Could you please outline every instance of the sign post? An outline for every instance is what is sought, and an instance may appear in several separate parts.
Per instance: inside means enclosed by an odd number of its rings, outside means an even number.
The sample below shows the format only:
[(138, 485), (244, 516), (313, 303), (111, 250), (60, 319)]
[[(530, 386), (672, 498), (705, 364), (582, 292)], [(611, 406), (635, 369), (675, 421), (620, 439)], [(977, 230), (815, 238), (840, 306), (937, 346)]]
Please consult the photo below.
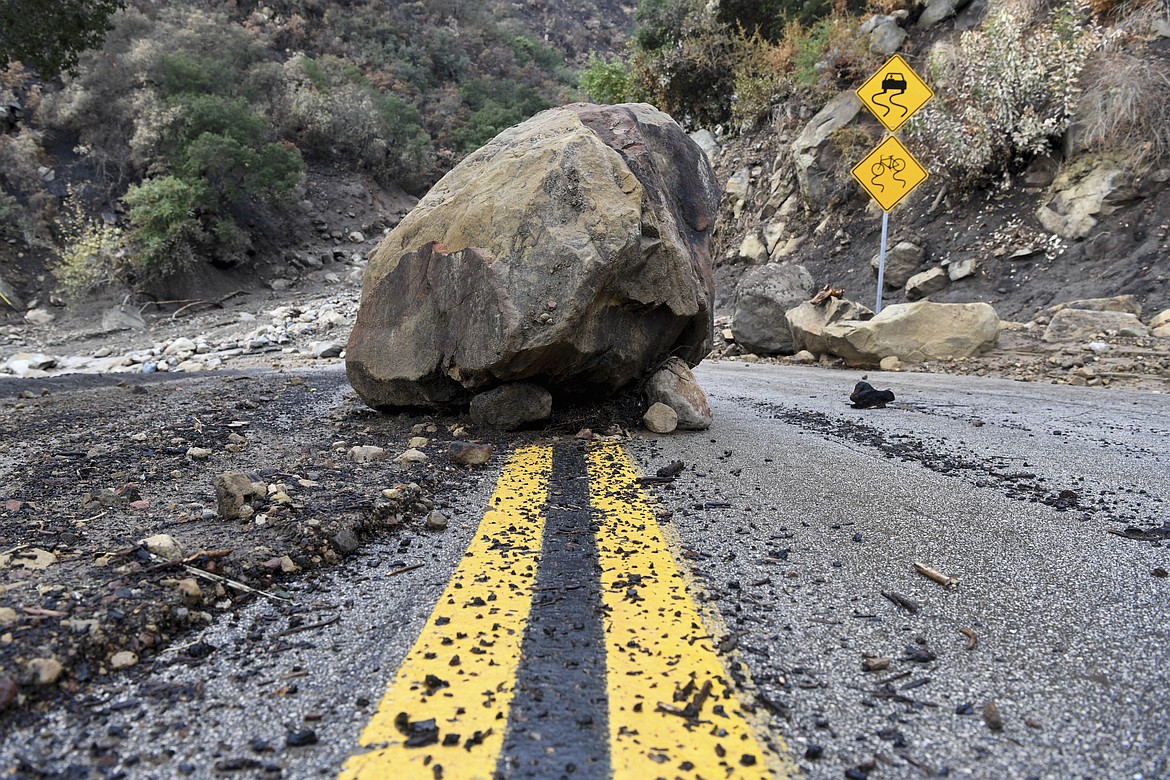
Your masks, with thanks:
[[(879, 261), (875, 313), (881, 312), (889, 212), (930, 175), (894, 135), (889, 135), (851, 170), (852, 175), (883, 210), (882, 233)], [(934, 93), (900, 56), (896, 54), (855, 91), (860, 100), (891, 134), (897, 131), (912, 115), (932, 98)]]

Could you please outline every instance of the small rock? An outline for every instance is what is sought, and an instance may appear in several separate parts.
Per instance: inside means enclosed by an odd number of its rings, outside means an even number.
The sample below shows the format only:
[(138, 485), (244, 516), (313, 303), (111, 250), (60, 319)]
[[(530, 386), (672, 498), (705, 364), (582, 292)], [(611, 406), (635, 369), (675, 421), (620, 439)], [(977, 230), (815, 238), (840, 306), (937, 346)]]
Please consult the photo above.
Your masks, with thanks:
[(163, 354), (167, 356), (177, 355), (182, 353), (186, 353), (190, 354), (195, 352), (197, 344), (192, 340), (184, 337), (180, 337), (171, 342), (165, 349)]
[(900, 359), (894, 355), (889, 355), (881, 359), (879, 366), (882, 371), (900, 371), (903, 365)]
[(167, 534), (158, 534), (142, 540), (140, 542), (147, 551), (159, 557), (169, 561), (177, 560), (183, 557), (183, 550), (180, 544), (171, 536)]
[(340, 531), (331, 538), (333, 544), (342, 554), (349, 554), (355, 552), (360, 546), (360, 539), (353, 530), (347, 528)]
[(344, 343), (333, 341), (320, 341), (312, 342), (309, 346), (308, 351), (314, 358), (319, 359), (334, 358), (341, 355), (345, 347)]
[(408, 442), (408, 447), (420, 449), (429, 445), (429, 439), (421, 436), (414, 436)]
[(674, 409), (664, 403), (656, 402), (643, 414), (643, 423), (647, 429), (654, 433), (661, 434), (669, 434), (676, 430), (678, 423), (678, 416)]
[(306, 729), (297, 731), (289, 732), (286, 737), (286, 745), (290, 747), (300, 747), (313, 745), (318, 743), (318, 737), (315, 731), (311, 729)]
[(429, 513), (426, 522), (426, 528), (429, 530), (443, 530), (447, 528), (449, 520), (443, 513), (436, 510)]
[(995, 700), (988, 700), (983, 707), (983, 719), (990, 730), (997, 732), (1003, 731), (1004, 725), (1004, 721)]
[(25, 313), (24, 319), (27, 322), (34, 325), (47, 325), (55, 320), (55, 315), (43, 308), (34, 308)]
[(395, 462), (402, 463), (422, 463), (428, 461), (428, 456), (420, 450), (414, 448), (410, 448), (405, 451), (395, 458)]
[(186, 452), (186, 456), (194, 460), (208, 460), (212, 454), (212, 450), (205, 448), (192, 446)]
[(448, 457), (451, 462), (460, 465), (476, 466), (485, 464), (492, 456), (495, 448), (490, 444), (469, 443), (458, 441), (453, 441), (448, 446)]
[(64, 666), (54, 658), (36, 658), (26, 662), (26, 668), (33, 676), (33, 682), (39, 686), (46, 686), (54, 684), (60, 679), (64, 672)]
[(11, 705), (16, 698), (18, 688), (15, 682), (4, 674), (0, 674), (0, 712), (2, 712)]
[(372, 445), (360, 445), (351, 447), (348, 453), (348, 457), (352, 460), (358, 463), (368, 463), (385, 459), (388, 455), (384, 448)]
[(202, 593), (201, 588), (197, 581), (193, 578), (185, 578), (177, 582), (177, 587), (183, 599), (187, 604), (192, 606), (200, 604), (202, 600)]
[(799, 364), (810, 364), (816, 362), (816, 356), (810, 351), (802, 349), (794, 354), (791, 358), (791, 362)]
[(213, 480), (213, 485), (216, 491), (219, 516), (224, 519), (238, 519), (245, 515), (244, 508), (249, 510), (246, 514), (251, 515), (250, 501), (263, 497), (266, 493), (266, 486), (261, 482), (255, 482), (246, 474), (239, 472), (223, 472)]
[(16, 611), (10, 607), (0, 607), (0, 627), (7, 627), (16, 623), (18, 619)]
[(139, 657), (132, 651), (123, 650), (113, 654), (109, 660), (110, 668), (114, 670), (122, 670), (133, 666), (138, 663)]

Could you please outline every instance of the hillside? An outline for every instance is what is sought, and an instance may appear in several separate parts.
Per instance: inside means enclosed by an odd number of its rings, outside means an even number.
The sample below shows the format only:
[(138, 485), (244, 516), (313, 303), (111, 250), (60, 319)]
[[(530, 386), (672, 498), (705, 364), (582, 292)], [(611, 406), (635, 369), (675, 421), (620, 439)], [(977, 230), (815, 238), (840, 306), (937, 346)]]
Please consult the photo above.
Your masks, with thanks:
[[(440, 174), (494, 133), (548, 106), (580, 99), (647, 100), (670, 112), (690, 131), (704, 131), (716, 171), (726, 188), (715, 244), (718, 322), (729, 325), (739, 278), (762, 262), (801, 264), (816, 281), (871, 307), (877, 294), (871, 259), (879, 249), (881, 215), (848, 172), (884, 135), (874, 117), (842, 100), (895, 49), (929, 81), (937, 97), (898, 134), (932, 175), (891, 212), (889, 247), (909, 241), (918, 252), (907, 272), (931, 272), (946, 284), (929, 298), (941, 302), (986, 301), (1006, 320), (1027, 323), (1052, 303), (1130, 294), (1147, 317), (1170, 307), (1170, 120), (1170, 19), (1158, 4), (975, 2), (881, 3), (785, 17), (787, 5), (644, 0), (637, 7), (605, 1), (583, 16), (568, 2), (469, 4), (450, 0), (382, 5), (315, 1), (170, 3), (141, 1), (124, 10), (103, 49), (84, 55), (78, 75), (50, 85), (15, 67), (0, 82), (1, 97), (23, 108), (0, 138), (0, 290), (22, 306), (1, 306), (13, 346), (27, 342), (22, 310), (31, 303), (48, 308), (63, 322), (91, 322), (109, 302), (210, 299), (265, 285), (290, 294), (320, 281), (331, 258), (354, 266)], [(587, 95), (576, 87), (582, 71), (605, 60), (614, 63), (598, 87)], [(886, 305), (909, 299), (900, 283), (883, 293)], [(1135, 342), (1126, 348), (1166, 351), (1156, 342)]]

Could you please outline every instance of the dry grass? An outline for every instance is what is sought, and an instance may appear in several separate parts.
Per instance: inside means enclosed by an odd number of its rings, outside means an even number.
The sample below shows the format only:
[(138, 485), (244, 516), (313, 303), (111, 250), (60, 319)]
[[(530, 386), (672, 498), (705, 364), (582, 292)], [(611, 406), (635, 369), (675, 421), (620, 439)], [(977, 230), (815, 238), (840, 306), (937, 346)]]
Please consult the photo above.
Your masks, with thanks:
[(1100, 151), (1121, 152), (1133, 169), (1147, 169), (1170, 160), (1170, 63), (1119, 51), (1105, 52), (1095, 58), (1083, 77), (1085, 87), (1076, 116), (1088, 147)]

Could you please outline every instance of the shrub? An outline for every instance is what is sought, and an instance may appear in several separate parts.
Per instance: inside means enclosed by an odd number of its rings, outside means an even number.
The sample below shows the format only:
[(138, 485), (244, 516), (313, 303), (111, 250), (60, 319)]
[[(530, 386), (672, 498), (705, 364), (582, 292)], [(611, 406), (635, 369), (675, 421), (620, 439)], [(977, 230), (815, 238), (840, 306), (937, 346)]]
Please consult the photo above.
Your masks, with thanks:
[(1075, 116), (1080, 138), (1088, 147), (1099, 152), (1119, 152), (1124, 161), (1133, 169), (1146, 169), (1170, 159), (1170, 65), (1164, 62), (1121, 52), (1108, 52), (1099, 56), (1090, 64), (1084, 80), (1087, 85)]
[(1068, 127), (1079, 93), (1077, 83), (1090, 53), (1104, 41), (1100, 26), (1087, 16), (1082, 0), (1068, 0), (1055, 11), (1051, 25), (1030, 25), (1028, 16), (1017, 9), (1002, 9), (989, 16), (981, 30), (964, 32), (957, 47), (936, 46), (929, 58), (926, 79), (935, 89), (935, 98), (907, 124), (908, 134), (922, 140), (927, 162), (968, 183), (987, 182), (1052, 147)]
[(202, 228), (195, 215), (196, 204), (204, 197), (199, 184), (172, 176), (167, 176), (146, 180), (130, 188), (122, 200), (128, 206), (131, 229), (128, 237), (137, 251), (129, 255), (129, 264), (138, 277), (144, 280), (162, 278), (183, 270), (193, 264), (197, 248), (206, 241)]
[(69, 297), (77, 297), (90, 290), (116, 280), (121, 259), (125, 256), (125, 242), (121, 230), (115, 226), (89, 216), (85, 212), (82, 200), (71, 186), (63, 203), (63, 214), (58, 224), (60, 247), (57, 259), (52, 266), (52, 273)]
[(511, 81), (503, 80), (477, 79), (464, 84), (460, 91), (463, 102), (472, 110), (467, 126), (456, 131), (454, 135), (459, 148), (464, 153), (469, 153), (477, 149), (500, 132), (529, 118), (553, 105), (542, 97), (534, 88)]
[(587, 67), (579, 75), (579, 89), (586, 94), (592, 102), (604, 104), (615, 104), (625, 102), (628, 98), (630, 87), (630, 76), (627, 67), (620, 61), (607, 62), (592, 52), (589, 56)]

